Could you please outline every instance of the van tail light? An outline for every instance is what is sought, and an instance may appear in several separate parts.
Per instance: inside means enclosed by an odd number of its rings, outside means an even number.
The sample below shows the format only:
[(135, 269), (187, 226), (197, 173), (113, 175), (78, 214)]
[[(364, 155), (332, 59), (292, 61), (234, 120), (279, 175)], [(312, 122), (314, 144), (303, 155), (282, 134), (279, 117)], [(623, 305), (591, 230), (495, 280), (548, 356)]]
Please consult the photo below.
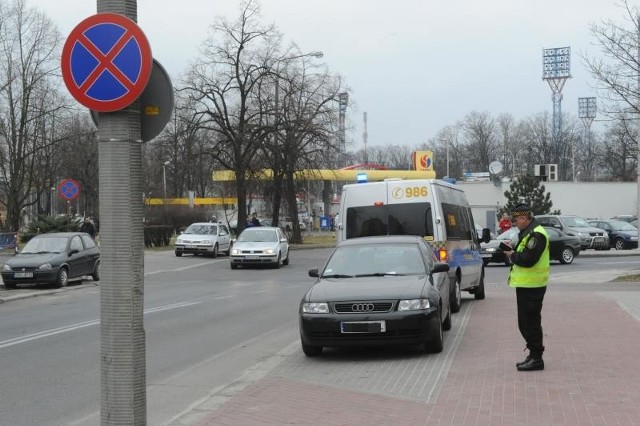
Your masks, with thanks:
[(448, 262), (448, 255), (446, 249), (439, 249), (438, 252), (438, 256), (440, 261), (443, 262)]

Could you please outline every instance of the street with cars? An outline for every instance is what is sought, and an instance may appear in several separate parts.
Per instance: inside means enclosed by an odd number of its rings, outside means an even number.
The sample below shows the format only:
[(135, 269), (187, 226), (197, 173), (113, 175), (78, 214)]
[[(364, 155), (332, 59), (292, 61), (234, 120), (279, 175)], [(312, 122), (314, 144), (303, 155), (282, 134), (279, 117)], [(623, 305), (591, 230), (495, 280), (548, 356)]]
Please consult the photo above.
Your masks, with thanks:
[[(308, 270), (322, 268), (332, 249), (291, 250), (291, 264), (281, 269), (255, 267), (231, 271), (226, 256), (215, 258), (188, 256), (176, 258), (172, 251), (148, 252), (145, 256), (145, 325), (147, 337), (148, 424), (196, 424), (195, 419), (205, 415), (224, 415), (226, 405), (243, 396), (242, 387), (260, 386), (264, 378), (277, 391), (279, 380), (292, 380), (291, 388), (299, 391), (300, 382), (342, 390), (339, 394), (347, 403), (352, 396), (341, 392), (360, 392), (399, 399), (394, 403), (402, 407), (403, 401), (422, 401), (434, 405), (440, 392), (446, 392), (444, 381), (464, 371), (488, 374), (486, 363), (509, 354), (518, 361), (521, 349), (509, 290), (505, 283), (509, 268), (499, 263), (485, 266), (486, 300), (477, 300), (471, 295), (464, 295), (460, 312), (453, 315), (451, 329), (444, 333), (443, 352), (426, 354), (417, 347), (402, 347), (324, 349), (321, 359), (305, 357), (301, 347), (298, 325), (298, 311), (301, 299), (314, 282)], [(42, 291), (42, 296), (0, 302), (0, 395), (3, 401), (1, 424), (42, 425), (99, 424), (99, 288), (103, 283), (88, 280), (62, 289), (51, 288), (0, 290), (0, 301), (25, 292)], [(552, 264), (548, 309), (561, 302), (558, 298), (567, 293), (566, 305), (582, 300), (582, 292), (604, 292), (632, 314), (639, 291), (636, 283), (606, 283), (613, 278), (638, 267), (635, 251), (611, 251), (607, 253), (588, 250), (570, 265)], [(510, 313), (500, 326), (514, 333), (500, 348), (479, 348), (480, 340), (506, 331), (478, 329), (487, 309), (495, 315), (498, 306)], [(568, 347), (559, 348), (562, 338), (551, 323), (544, 323), (551, 331), (548, 368), (554, 375), (554, 353), (568, 351)], [(592, 338), (599, 338), (601, 330), (595, 324), (589, 332)], [(458, 365), (459, 360), (472, 359), (474, 367)], [(245, 401), (247, 411), (258, 402)], [(564, 318), (564, 327), (570, 327), (572, 322)]]

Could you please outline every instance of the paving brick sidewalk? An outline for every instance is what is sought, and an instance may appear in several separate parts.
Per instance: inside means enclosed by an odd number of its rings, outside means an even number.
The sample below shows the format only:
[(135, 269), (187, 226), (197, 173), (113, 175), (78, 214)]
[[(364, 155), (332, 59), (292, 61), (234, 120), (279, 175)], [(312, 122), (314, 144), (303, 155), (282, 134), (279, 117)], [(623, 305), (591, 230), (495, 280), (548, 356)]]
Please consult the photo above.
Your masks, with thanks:
[[(545, 354), (546, 369), (541, 372), (517, 372), (514, 363), (524, 358), (524, 343), (517, 329), (514, 291), (498, 284), (487, 286), (487, 299), (477, 303), (472, 301), (469, 320), (442, 387), (430, 401), (419, 401), (370, 393), (367, 388), (357, 392), (338, 387), (306, 383), (282, 374), (282, 366), (236, 393), (225, 402), (212, 408), (211, 401), (206, 401), (171, 424), (178, 425), (191, 424), (206, 425), (388, 425), (637, 425), (640, 421), (640, 349), (640, 323), (614, 299), (600, 292), (557, 286), (549, 287), (543, 309), (543, 325), (547, 350)], [(640, 292), (633, 290), (628, 296), (638, 299)], [(636, 290), (639, 284), (629, 283)]]

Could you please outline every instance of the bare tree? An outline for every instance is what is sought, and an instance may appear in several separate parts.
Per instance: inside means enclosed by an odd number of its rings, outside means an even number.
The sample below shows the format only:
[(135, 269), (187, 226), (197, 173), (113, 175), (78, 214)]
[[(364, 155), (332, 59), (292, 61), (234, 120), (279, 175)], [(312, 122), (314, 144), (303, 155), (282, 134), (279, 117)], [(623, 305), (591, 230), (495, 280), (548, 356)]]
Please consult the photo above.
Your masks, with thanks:
[(465, 138), (465, 150), (468, 162), (466, 167), (480, 171), (487, 171), (489, 163), (495, 159), (499, 151), (498, 146), (495, 120), (490, 116), (488, 112), (479, 112), (473, 111), (467, 115), (463, 121), (463, 130)]
[(614, 180), (619, 181), (632, 181), (635, 177), (635, 172), (637, 165), (635, 151), (637, 145), (635, 141), (637, 138), (636, 132), (637, 126), (633, 125), (631, 121), (627, 120), (622, 120), (611, 126), (605, 134), (605, 140), (602, 145), (602, 154), (599, 163), (603, 170), (607, 171), (609, 176)]
[(44, 137), (42, 123), (45, 116), (60, 108), (60, 103), (51, 101), (56, 92), (53, 80), (58, 67), (58, 53), (61, 42), (60, 34), (49, 19), (42, 13), (27, 7), (24, 0), (15, 0), (8, 4), (0, 0), (0, 174), (5, 186), (8, 226), (13, 229), (19, 229), (22, 209), (36, 202), (32, 191), (42, 179), (38, 174), (40, 164), (38, 156), (50, 141)]

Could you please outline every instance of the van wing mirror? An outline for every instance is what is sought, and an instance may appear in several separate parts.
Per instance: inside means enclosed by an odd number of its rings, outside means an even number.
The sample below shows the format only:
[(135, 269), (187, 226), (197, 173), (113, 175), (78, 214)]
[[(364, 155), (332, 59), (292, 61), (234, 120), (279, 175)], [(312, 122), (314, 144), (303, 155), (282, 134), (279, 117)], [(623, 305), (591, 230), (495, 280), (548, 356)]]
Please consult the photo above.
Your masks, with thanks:
[(482, 231), (482, 237), (481, 241), (485, 243), (488, 243), (491, 239), (491, 233), (489, 228), (483, 228)]

